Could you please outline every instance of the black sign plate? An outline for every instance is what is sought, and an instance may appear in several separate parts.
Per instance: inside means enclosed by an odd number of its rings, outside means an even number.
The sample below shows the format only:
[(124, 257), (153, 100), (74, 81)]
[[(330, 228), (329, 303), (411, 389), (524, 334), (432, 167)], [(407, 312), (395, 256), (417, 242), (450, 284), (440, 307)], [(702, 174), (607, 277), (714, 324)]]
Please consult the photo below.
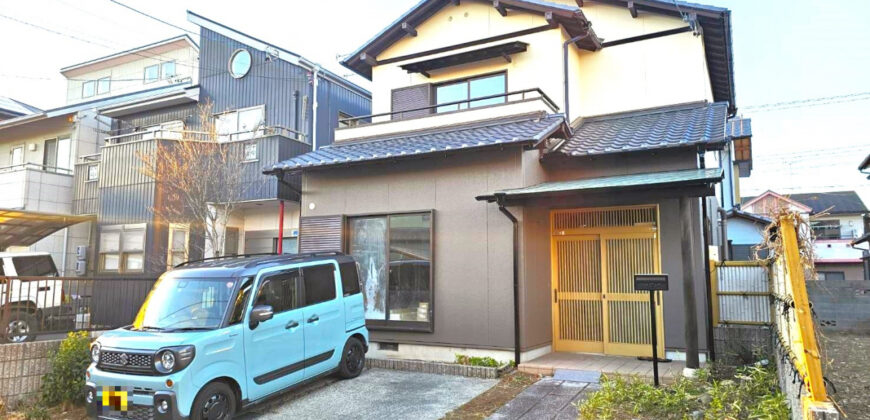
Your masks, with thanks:
[(634, 289), (638, 291), (647, 291), (668, 290), (668, 274), (634, 274)]

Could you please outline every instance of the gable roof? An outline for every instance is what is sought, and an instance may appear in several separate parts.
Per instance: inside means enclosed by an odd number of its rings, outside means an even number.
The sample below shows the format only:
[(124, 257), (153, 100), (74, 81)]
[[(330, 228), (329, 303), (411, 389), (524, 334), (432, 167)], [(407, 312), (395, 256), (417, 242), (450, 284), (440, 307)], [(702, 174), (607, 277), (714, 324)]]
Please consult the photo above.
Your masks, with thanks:
[(0, 114), (5, 114), (11, 116), (19, 116), (41, 112), (42, 110), (38, 108), (5, 96), (0, 96)]
[(711, 148), (721, 147), (725, 140), (725, 123), (727, 115), (727, 103), (714, 103), (698, 102), (696, 103), (664, 107), (585, 118), (580, 121), (580, 125), (574, 129), (573, 135), (554, 150), (558, 154), (570, 156), (586, 156), (702, 145)]
[(210, 19), (188, 10), (187, 13), (187, 18), (190, 22), (251, 47), (279, 57), (279, 58), (292, 64), (300, 66), (312, 71), (316, 71), (332, 81), (358, 93), (366, 97), (371, 97), (371, 93), (367, 90), (307, 59), (301, 55), (254, 37), (230, 27)]
[(439, 127), (434, 129), (417, 132), (386, 135), (382, 137), (341, 141), (316, 150), (278, 163), (265, 169), (263, 173), (293, 172), (309, 168), (321, 168), (344, 165), (429, 156), (440, 153), (475, 150), (487, 147), (540, 142), (561, 128), (566, 128), (562, 114), (547, 115), (543, 111), (530, 114), (493, 119), (466, 124)]
[(763, 193), (757, 196), (753, 197), (743, 197), (741, 207), (744, 208), (751, 206), (757, 202), (761, 201), (764, 197), (773, 197), (777, 199), (785, 202), (793, 206), (801, 209), (807, 212), (811, 212), (812, 208), (793, 199), (783, 195), (778, 194), (771, 190), (768, 190)]
[(139, 54), (143, 52), (156, 49), (182, 41), (198, 51), (199, 47), (190, 36), (183, 34), (158, 41), (111, 54), (61, 68), (60, 73), (67, 77), (75, 76), (80, 73), (83, 68), (103, 63), (107, 65), (114, 65), (108, 62), (115, 60), (122, 59), (126, 56), (137, 55), (136, 59), (148, 57)]
[(734, 218), (736, 217), (745, 219), (754, 222), (762, 224), (768, 224), (772, 222), (772, 219), (766, 216), (756, 214), (744, 211), (736, 208), (732, 208), (726, 212), (726, 218)]
[(834, 192), (820, 192), (792, 194), (790, 198), (812, 208), (812, 214), (826, 211), (830, 214), (851, 214), (855, 213), (862, 214), (869, 210), (855, 191), (836, 191)]
[[(449, 0), (422, 0), (411, 8), (343, 60), (341, 64), (362, 76), (370, 80), (372, 76), (371, 65), (361, 59), (361, 54), (375, 57), (396, 42), (405, 37), (408, 33), (401, 27), (405, 24), (416, 27), (446, 6), (457, 2)], [(500, 0), (500, 6), (509, 9), (517, 9), (542, 14), (551, 13), (554, 21), (565, 28), (569, 35), (574, 36), (580, 35), (588, 32), (591, 36), (583, 40), (578, 41), (577, 46), (584, 49), (595, 50), (600, 48), (600, 42), (580, 8), (544, 0)]]

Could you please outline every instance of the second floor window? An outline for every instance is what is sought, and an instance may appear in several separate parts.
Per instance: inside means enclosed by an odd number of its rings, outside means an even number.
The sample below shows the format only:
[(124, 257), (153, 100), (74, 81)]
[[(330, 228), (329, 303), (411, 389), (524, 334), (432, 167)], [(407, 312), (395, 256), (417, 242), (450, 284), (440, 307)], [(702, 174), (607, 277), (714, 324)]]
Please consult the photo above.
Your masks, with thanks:
[(218, 136), (218, 140), (223, 142), (227, 141), (251, 139), (261, 133), (265, 123), (265, 106), (258, 106), (224, 113), (216, 116), (215, 126)]
[(82, 98), (86, 98), (91, 97), (95, 95), (95, 93), (96, 85), (95, 87), (96, 82), (92, 80), (88, 81), (87, 81), (82, 84)]
[(99, 166), (95, 164), (87, 166), (87, 180), (89, 181), (93, 181), (98, 179), (99, 175)]
[(144, 83), (150, 83), (159, 80), (159, 65), (154, 65), (145, 67), (144, 72)]
[(470, 101), (457, 104), (438, 106), (437, 112), (447, 112), (501, 103), (505, 103), (505, 97), (501, 96), (493, 98), (477, 100), (470, 100), (472, 99), (505, 94), (507, 89), (505, 72), (497, 74), (477, 77), (444, 83), (435, 87), (436, 101), (436, 105), (446, 104), (459, 101)]
[(110, 89), (110, 83), (111, 81), (110, 77), (105, 77), (97, 80), (97, 94), (99, 95), (109, 93)]
[(174, 61), (161, 63), (161, 78), (166, 79), (172, 78), (172, 77), (176, 76), (176, 63)]
[(13, 147), (10, 151), (10, 165), (14, 166), (16, 165), (20, 165), (24, 163), (24, 145), (18, 145)]
[(72, 169), (71, 148), (71, 142), (70, 138), (46, 139), (44, 145), (44, 153), (43, 163), (46, 170), (54, 171), (56, 170), (67, 171)]

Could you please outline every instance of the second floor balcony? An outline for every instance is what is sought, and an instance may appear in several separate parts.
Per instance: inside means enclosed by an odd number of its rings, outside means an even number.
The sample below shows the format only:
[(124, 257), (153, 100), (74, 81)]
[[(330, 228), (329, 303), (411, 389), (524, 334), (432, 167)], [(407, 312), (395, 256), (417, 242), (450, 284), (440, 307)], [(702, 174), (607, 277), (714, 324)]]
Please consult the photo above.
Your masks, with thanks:
[(863, 231), (852, 226), (835, 224), (827, 224), (823, 225), (814, 225), (812, 229), (816, 240), (848, 240), (855, 239), (863, 235)]
[(336, 142), (347, 140), (421, 130), (485, 120), (500, 117), (538, 112), (559, 113), (559, 108), (553, 100), (539, 88), (528, 89), (471, 98), (406, 109), (394, 104), (392, 111), (370, 115), (341, 119), (335, 133)]
[(53, 213), (69, 213), (72, 199), (73, 175), (70, 169), (47, 166), (39, 163), (30, 162), (0, 168), (0, 197), (0, 208), (15, 209)]

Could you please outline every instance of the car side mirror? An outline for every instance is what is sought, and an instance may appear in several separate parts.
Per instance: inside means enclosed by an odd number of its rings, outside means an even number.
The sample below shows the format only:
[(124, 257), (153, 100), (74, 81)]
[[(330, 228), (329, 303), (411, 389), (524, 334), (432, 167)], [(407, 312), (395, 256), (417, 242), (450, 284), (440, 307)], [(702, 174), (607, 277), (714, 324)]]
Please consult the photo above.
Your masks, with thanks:
[(269, 305), (258, 305), (253, 308), (250, 315), (249, 324), (251, 329), (255, 328), (262, 322), (272, 319), (274, 313), (273, 308)]

